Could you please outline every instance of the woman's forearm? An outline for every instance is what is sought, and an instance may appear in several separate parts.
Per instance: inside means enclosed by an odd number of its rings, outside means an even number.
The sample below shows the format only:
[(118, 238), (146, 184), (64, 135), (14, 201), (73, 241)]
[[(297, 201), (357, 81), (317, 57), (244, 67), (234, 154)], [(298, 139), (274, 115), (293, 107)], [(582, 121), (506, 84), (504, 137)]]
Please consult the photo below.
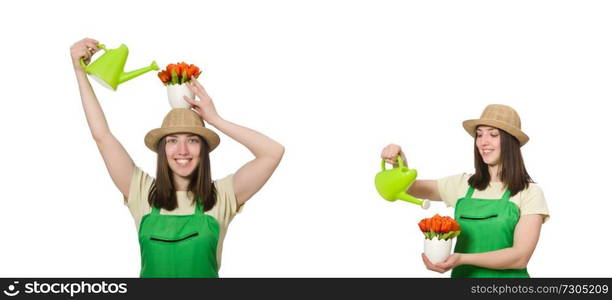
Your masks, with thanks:
[(76, 69), (75, 72), (78, 84), (83, 107), (90, 130), (92, 135), (95, 140), (99, 139), (110, 132), (104, 113), (99, 103), (85, 72), (81, 69)]
[(281, 144), (266, 136), (256, 131), (240, 125), (235, 124), (220, 117), (218, 117), (208, 122), (213, 126), (222, 132), (243, 145), (251, 151), (257, 158), (262, 157), (271, 157), (280, 160), (284, 152), (284, 148)]
[(529, 260), (529, 255), (518, 249), (512, 247), (499, 250), (480, 253), (462, 254), (458, 264), (463, 265), (473, 265), (486, 268), (502, 270), (505, 269), (522, 269), (526, 267)]
[(437, 180), (415, 180), (411, 187), (406, 191), (411, 195), (418, 198), (423, 199), (428, 199), (434, 201), (440, 201), (442, 200), (439, 194), (437, 186)]

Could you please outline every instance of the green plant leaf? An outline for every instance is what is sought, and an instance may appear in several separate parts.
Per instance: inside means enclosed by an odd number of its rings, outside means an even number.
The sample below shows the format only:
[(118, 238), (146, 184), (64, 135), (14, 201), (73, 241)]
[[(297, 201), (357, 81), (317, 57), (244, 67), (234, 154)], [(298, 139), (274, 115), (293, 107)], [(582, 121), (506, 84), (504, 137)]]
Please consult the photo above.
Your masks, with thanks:
[(441, 235), (439, 239), (442, 240), (446, 240), (450, 237), (452, 236), (453, 232), (448, 232), (446, 233)]
[(187, 82), (188, 80), (187, 75), (187, 71), (184, 71), (181, 76), (181, 84)]
[(462, 231), (454, 231), (450, 232), (452, 233), (450, 236), (450, 238), (454, 238), (458, 236), (461, 232)]
[(178, 84), (179, 82), (178, 76), (175, 69), (173, 69), (172, 72), (171, 76), (172, 78), (171, 80), (172, 84)]

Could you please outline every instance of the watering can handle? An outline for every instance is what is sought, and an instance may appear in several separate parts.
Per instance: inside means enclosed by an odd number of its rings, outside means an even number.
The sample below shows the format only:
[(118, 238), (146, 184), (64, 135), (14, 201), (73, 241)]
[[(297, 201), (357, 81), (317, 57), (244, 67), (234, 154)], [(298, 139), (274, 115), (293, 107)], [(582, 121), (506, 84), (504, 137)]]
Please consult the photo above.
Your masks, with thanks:
[[(102, 44), (98, 44), (97, 47), (100, 49), (104, 50), (105, 52), (107, 51), (106, 47)], [(87, 68), (86, 67), (86, 65), (82, 57), (80, 60), (80, 63), (83, 69)]]
[[(398, 155), (397, 158), (398, 164), (399, 162), (399, 167), (402, 168), (404, 167), (404, 162), (400, 155)], [(382, 170), (385, 171), (386, 169), (386, 161), (383, 159), (381, 163)]]

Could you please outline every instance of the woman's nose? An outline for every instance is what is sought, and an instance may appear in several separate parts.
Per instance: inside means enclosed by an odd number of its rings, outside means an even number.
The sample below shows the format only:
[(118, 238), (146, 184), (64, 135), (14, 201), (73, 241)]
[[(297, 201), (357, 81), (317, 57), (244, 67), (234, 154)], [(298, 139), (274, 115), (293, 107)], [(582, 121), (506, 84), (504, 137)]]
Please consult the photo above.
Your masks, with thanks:
[(188, 154), (188, 148), (186, 142), (179, 142), (178, 150), (179, 154)]
[(478, 145), (482, 147), (483, 146), (485, 146), (489, 144), (489, 138), (483, 135), (483, 136), (479, 138), (478, 143)]

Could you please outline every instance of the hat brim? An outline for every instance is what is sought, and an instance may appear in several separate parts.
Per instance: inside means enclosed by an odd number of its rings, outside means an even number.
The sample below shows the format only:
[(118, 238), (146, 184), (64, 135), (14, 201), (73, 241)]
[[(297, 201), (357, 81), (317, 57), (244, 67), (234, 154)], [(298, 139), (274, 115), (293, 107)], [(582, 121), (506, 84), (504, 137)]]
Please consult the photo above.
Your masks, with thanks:
[(487, 119), (474, 119), (470, 120), (463, 121), (463, 126), (466, 131), (474, 138), (476, 134), (476, 128), (481, 125), (491, 126), (496, 128), (501, 129), (507, 132), (518, 140), (521, 146), (525, 145), (529, 141), (529, 137), (522, 131), (520, 129), (510, 125), (507, 123), (495, 120)]
[(157, 152), (157, 144), (161, 138), (167, 135), (177, 133), (192, 133), (201, 136), (208, 143), (209, 147), (209, 152), (211, 152), (220, 144), (220, 139), (218, 135), (213, 131), (207, 128), (203, 127), (195, 127), (191, 126), (189, 127), (180, 127), (160, 128), (154, 129), (148, 132), (145, 137), (145, 145), (150, 149), (155, 152)]

